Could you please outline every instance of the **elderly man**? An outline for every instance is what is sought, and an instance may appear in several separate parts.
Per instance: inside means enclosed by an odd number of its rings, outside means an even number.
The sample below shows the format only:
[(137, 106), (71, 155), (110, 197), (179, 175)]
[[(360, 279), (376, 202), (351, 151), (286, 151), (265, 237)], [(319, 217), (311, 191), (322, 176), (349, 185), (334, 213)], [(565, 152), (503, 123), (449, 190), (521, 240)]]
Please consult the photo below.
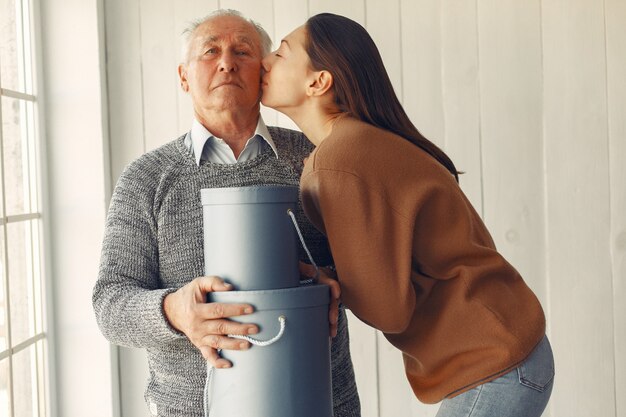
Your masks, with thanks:
[[(228, 290), (232, 288), (216, 277), (203, 277), (202, 209), (199, 201), (201, 188), (246, 186), (262, 184), (298, 185), (303, 160), (312, 149), (301, 133), (276, 127), (266, 127), (259, 113), (261, 59), (272, 43), (264, 29), (233, 11), (219, 11), (196, 23), (187, 31), (185, 58), (178, 70), (182, 88), (192, 97), (195, 118), (189, 133), (137, 159), (126, 168), (117, 183), (108, 214), (99, 275), (93, 294), (94, 309), (102, 332), (110, 341), (119, 345), (146, 348), (151, 372), (144, 397), (153, 416), (203, 416), (202, 397), (206, 374), (206, 361), (217, 367), (230, 367), (230, 363), (218, 355), (217, 349), (247, 349), (248, 342), (230, 338), (226, 334), (254, 334), (259, 330), (255, 325), (235, 323), (227, 318), (252, 312), (249, 305), (204, 303), (206, 292)], [(340, 310), (331, 350), (334, 411), (336, 417), (361, 416), (349, 351), (347, 325), (344, 311)], [(308, 222), (299, 208), (299, 220), (313, 255), (321, 265), (332, 263), (326, 240)]]

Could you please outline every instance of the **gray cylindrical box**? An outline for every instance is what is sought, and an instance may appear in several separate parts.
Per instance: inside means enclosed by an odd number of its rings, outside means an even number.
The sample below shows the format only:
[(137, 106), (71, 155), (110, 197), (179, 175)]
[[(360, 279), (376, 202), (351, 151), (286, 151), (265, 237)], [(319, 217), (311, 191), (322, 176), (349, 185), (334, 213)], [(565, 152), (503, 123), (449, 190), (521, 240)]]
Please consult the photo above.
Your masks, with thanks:
[(232, 284), (236, 290), (259, 290), (298, 287), (300, 278), (298, 267), (297, 238), (295, 230), (287, 211), (294, 210), (298, 200), (298, 188), (291, 186), (255, 186), (249, 187), (202, 189), (201, 200), (203, 204), (205, 275), (218, 275)]
[(270, 346), (253, 346), (247, 351), (222, 350), (222, 356), (233, 363), (233, 368), (214, 369), (211, 375), (209, 413), (210, 417), (333, 417), (332, 400), (329, 327), (328, 319), (329, 288), (323, 284), (294, 288), (263, 291), (246, 291), (216, 292), (208, 294), (209, 301), (227, 303), (250, 303), (256, 308), (253, 314), (234, 318), (235, 321), (258, 324), (261, 332), (253, 336), (256, 340), (267, 341), (280, 334), (280, 317), (284, 317), (284, 330), (281, 337)]

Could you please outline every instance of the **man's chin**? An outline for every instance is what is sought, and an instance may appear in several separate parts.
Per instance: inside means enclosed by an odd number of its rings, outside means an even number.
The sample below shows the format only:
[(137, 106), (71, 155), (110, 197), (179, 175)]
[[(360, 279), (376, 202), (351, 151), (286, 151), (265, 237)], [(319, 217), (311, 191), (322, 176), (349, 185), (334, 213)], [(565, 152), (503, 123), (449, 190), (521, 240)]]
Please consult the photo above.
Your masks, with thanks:
[(233, 103), (241, 103), (247, 100), (243, 95), (241, 89), (231, 88), (221, 88), (214, 89), (211, 94), (212, 101), (216, 102)]
[(240, 112), (244, 109), (255, 109), (254, 111), (258, 113), (258, 105), (259, 101), (252, 102), (248, 97), (243, 97), (233, 94), (226, 94), (224, 95), (213, 95), (209, 108), (219, 112)]

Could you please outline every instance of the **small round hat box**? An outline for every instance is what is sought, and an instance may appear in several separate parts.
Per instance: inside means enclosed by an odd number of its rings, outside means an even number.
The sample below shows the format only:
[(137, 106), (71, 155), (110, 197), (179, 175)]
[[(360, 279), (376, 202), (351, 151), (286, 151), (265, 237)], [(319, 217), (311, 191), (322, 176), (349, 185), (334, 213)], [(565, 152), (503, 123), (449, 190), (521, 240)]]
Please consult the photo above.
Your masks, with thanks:
[(290, 186), (256, 186), (250, 187), (201, 189), (201, 200), (203, 205), (205, 274), (219, 276), (233, 285), (235, 290), (262, 290), (295, 287), (299, 286), (298, 256), (297, 235), (287, 210), (294, 211), (298, 200), (298, 188)]

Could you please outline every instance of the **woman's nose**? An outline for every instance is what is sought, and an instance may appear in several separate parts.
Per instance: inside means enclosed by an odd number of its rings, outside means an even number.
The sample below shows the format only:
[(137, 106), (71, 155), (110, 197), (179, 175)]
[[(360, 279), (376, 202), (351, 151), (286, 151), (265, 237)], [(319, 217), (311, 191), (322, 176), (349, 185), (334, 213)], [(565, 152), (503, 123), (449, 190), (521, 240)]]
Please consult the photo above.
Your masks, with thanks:
[(266, 72), (270, 70), (270, 61), (272, 54), (268, 54), (262, 59), (261, 63), (263, 68)]

